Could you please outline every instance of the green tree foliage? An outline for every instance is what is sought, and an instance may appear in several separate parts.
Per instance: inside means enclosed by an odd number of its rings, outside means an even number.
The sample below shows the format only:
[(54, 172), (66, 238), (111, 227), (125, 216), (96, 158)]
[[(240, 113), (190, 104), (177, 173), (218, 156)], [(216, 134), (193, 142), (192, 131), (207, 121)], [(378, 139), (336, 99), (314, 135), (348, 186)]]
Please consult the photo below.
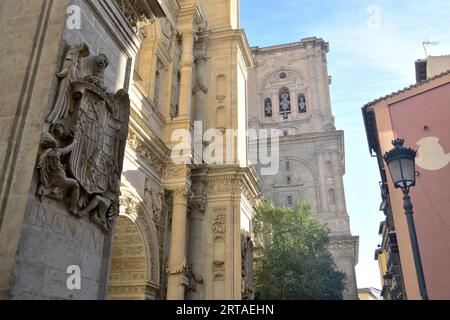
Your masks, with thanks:
[(342, 300), (345, 283), (345, 275), (338, 271), (331, 255), (327, 249), (329, 242), (329, 229), (316, 218), (312, 216), (310, 206), (306, 204), (299, 204), (293, 209), (283, 209), (275, 207), (273, 203), (265, 203), (259, 207), (253, 222), (253, 229), (258, 248), (257, 255), (258, 255), (255, 272), (256, 298), (262, 300)]

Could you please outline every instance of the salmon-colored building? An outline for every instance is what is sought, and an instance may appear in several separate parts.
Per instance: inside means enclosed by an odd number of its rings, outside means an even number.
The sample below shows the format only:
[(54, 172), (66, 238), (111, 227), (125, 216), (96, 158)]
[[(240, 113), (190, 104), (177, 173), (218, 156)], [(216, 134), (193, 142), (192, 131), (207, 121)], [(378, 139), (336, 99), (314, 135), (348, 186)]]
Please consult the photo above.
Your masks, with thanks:
[[(401, 191), (394, 188), (387, 166), (382, 157), (387, 152), (393, 148), (391, 141), (397, 138), (405, 139), (405, 145), (418, 151), (416, 162), (417, 180), (416, 185), (410, 193), (414, 207), (414, 217), (428, 294), (429, 298), (435, 300), (450, 300), (450, 70), (368, 104), (362, 109), (371, 153), (377, 157), (382, 181), (383, 204), (381, 209), (385, 212), (389, 235), (396, 240), (398, 248), (396, 250), (399, 256), (397, 276), (401, 281), (404, 299), (415, 300), (420, 298), (418, 283), (406, 218), (403, 207), (403, 195)], [(388, 264), (387, 273), (392, 268)], [(396, 288), (386, 288), (392, 291)]]

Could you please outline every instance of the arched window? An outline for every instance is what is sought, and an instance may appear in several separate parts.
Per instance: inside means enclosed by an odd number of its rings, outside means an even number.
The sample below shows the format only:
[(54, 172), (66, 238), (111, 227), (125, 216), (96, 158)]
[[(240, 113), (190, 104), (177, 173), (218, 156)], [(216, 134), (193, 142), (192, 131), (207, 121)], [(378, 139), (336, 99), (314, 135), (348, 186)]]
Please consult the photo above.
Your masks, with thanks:
[(287, 204), (288, 206), (292, 206), (293, 204), (293, 197), (291, 196), (287, 196)]
[(286, 184), (289, 185), (293, 184), (292, 183), (291, 176), (287, 176), (286, 180)]
[(286, 87), (282, 87), (279, 92), (280, 106), (280, 115), (283, 115), (284, 120), (288, 119), (289, 113), (290, 115), (292, 111), (291, 106), (291, 102), (289, 89)]
[(173, 92), (173, 98), (171, 114), (172, 118), (177, 118), (179, 114), (180, 95), (181, 87), (181, 75), (180, 71), (176, 71), (176, 73), (174, 77), (175, 84)]
[(286, 171), (290, 171), (290, 161), (286, 161), (285, 164), (285, 169)]
[(334, 176), (333, 171), (333, 167), (331, 162), (329, 161), (327, 161), (326, 164), (326, 174), (328, 178), (333, 178)]
[(156, 71), (155, 80), (155, 100), (157, 104), (159, 103), (161, 91), (161, 75), (159, 70)]
[(306, 113), (307, 111), (307, 105), (306, 98), (304, 94), (299, 94), (298, 99), (298, 103), (299, 113)]
[(268, 118), (272, 117), (273, 115), (272, 101), (271, 98), (266, 98), (264, 102), (264, 107), (265, 117)]
[(336, 205), (336, 194), (334, 189), (329, 189), (328, 194), (328, 201), (330, 205)]

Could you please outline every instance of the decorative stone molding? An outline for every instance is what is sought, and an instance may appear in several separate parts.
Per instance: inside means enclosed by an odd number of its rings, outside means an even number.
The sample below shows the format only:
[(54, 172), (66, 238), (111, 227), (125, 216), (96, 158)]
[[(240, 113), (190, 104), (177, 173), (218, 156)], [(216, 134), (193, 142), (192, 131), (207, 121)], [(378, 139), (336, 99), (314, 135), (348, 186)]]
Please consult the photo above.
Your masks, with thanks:
[(187, 287), (186, 288), (187, 291), (196, 291), (198, 285), (203, 283), (204, 281), (203, 277), (200, 275), (194, 273), (192, 265), (189, 265), (186, 272), (186, 276), (188, 280), (189, 283)]
[(186, 274), (187, 268), (186, 264), (181, 264), (183, 265), (170, 266), (172, 265), (167, 265), (166, 269), (166, 273), (169, 275), (182, 275)]
[(57, 98), (46, 119), (46, 128), (41, 137), (39, 158), (36, 167), (39, 171), (39, 183), (37, 194), (41, 200), (47, 198), (65, 203), (70, 213), (80, 217), (88, 217), (105, 231), (109, 231), (119, 213), (120, 183), (130, 111), (130, 101), (128, 95), (123, 89), (114, 94), (108, 93), (104, 81), (104, 72), (109, 63), (107, 57), (102, 54), (96, 57), (95, 66), (91, 74), (83, 76), (81, 69), (82, 59), (91, 55), (88, 47), (84, 42), (72, 46), (67, 50), (61, 70), (57, 75), (59, 82)]
[(160, 6), (156, 0), (114, 0), (120, 10), (123, 14), (131, 26), (135, 28), (137, 27), (138, 23), (147, 23), (155, 17), (160, 17), (165, 16)]
[(159, 272), (160, 268), (158, 264), (160, 263), (159, 256), (159, 252), (158, 239), (156, 233), (156, 228), (150, 226), (151, 221), (150, 223), (145, 216), (145, 209), (141, 203), (136, 199), (130, 196), (124, 196), (120, 198), (120, 207), (122, 208), (122, 212), (128, 216), (134, 221), (135, 221), (141, 231), (143, 232), (145, 244), (148, 248), (148, 255), (152, 256), (146, 261), (150, 264), (150, 280), (155, 283), (159, 283)]
[(213, 264), (213, 277), (214, 281), (224, 281), (225, 279), (225, 272), (226, 270), (225, 265), (225, 261), (214, 261)]
[(179, 204), (188, 206), (187, 205), (190, 197), (191, 197), (191, 193), (190, 189), (186, 186), (180, 186), (182, 187), (178, 187), (173, 190), (173, 204), (175, 205)]
[(134, 132), (130, 131), (128, 137), (128, 146), (143, 160), (159, 174), (162, 175), (164, 166), (164, 160), (160, 159), (160, 157), (155, 153), (141, 140), (138, 137)]
[(143, 131), (155, 145), (160, 155), (160, 158), (165, 160), (163, 161), (166, 162), (169, 157), (170, 153), (170, 151), (163, 141), (153, 133), (151, 129), (149, 127), (148, 123), (142, 119), (142, 118), (135, 110), (131, 109), (131, 119), (136, 123), (139, 128), (143, 130)]

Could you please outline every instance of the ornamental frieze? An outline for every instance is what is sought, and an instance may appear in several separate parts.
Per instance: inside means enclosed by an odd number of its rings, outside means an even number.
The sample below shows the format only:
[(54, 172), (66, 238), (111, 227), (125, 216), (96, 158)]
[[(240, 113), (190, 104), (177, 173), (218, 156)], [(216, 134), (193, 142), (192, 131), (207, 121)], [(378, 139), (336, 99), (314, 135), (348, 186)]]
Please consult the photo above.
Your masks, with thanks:
[(116, 4), (127, 20), (129, 24), (133, 27), (137, 27), (139, 22), (143, 23), (147, 23), (151, 21), (155, 16), (162, 16), (163, 14), (159, 5), (155, 0), (147, 1), (149, 0), (115, 0)]
[(39, 172), (39, 183), (36, 195), (42, 200), (47, 198), (64, 204), (70, 213), (81, 218), (88, 217), (105, 231), (110, 230), (119, 213), (120, 183), (130, 111), (130, 101), (128, 95), (123, 89), (114, 94), (108, 92), (104, 82), (104, 72), (109, 63), (107, 58), (103, 53), (95, 57), (95, 65), (91, 74), (83, 75), (81, 66), (83, 58), (90, 57), (90, 51), (86, 43), (73, 45), (67, 50), (61, 70), (57, 75), (59, 81), (56, 100), (46, 118), (46, 130), (41, 134), (40, 151), (36, 167)]
[(162, 175), (164, 166), (164, 160), (160, 159), (160, 157), (149, 148), (144, 142), (140, 140), (136, 134), (130, 131), (128, 135), (127, 141), (128, 145), (136, 154), (140, 158), (152, 168), (160, 175)]

